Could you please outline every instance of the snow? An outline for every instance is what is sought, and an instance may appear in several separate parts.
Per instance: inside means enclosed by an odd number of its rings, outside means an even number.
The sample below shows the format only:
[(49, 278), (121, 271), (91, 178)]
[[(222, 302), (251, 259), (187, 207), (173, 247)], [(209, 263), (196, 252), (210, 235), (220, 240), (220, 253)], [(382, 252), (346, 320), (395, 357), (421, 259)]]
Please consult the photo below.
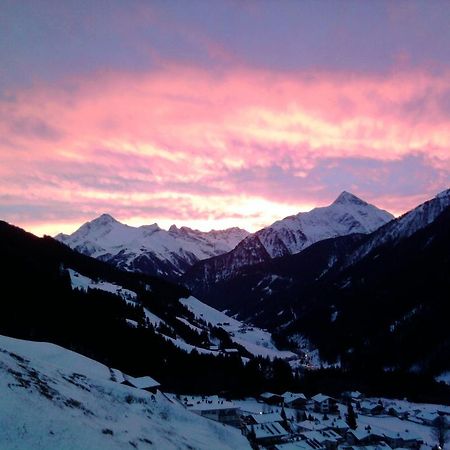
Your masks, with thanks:
[[(134, 227), (123, 224), (107, 214), (103, 215), (83, 225), (71, 235), (58, 234), (55, 238), (76, 250), (88, 255), (105, 260), (114, 260), (120, 267), (132, 269), (133, 261), (143, 255), (149, 255), (163, 262), (169, 261), (178, 274), (182, 273), (182, 267), (181, 260), (190, 265), (199, 260), (225, 253), (231, 250), (250, 233), (238, 228), (206, 232), (202, 232), (185, 227), (178, 228), (172, 225), (168, 231), (160, 228), (157, 224)], [(165, 274), (163, 270), (159, 270), (161, 274)]]
[(352, 194), (344, 191), (339, 196), (331, 205), (314, 209), (308, 212), (303, 212), (293, 216), (287, 217), (255, 233), (271, 257), (281, 256), (287, 254), (297, 253), (316, 242), (330, 238), (355, 233), (368, 233), (372, 232), (393, 219), (391, 214), (365, 202)]
[(446, 383), (444, 384), (450, 385), (450, 371), (449, 371), (441, 373), (438, 377), (437, 375), (436, 379), (435, 377), (436, 381)]
[(214, 326), (221, 327), (230, 334), (232, 341), (242, 346), (253, 355), (267, 357), (274, 359), (275, 357), (287, 359), (297, 359), (298, 357), (295, 353), (288, 351), (284, 351), (278, 350), (274, 344), (270, 333), (255, 327), (247, 325), (203, 303), (194, 297), (182, 298), (179, 301), (185, 306), (198, 318), (210, 323)]
[(171, 402), (162, 392), (153, 395), (142, 390), (122, 385), (110, 379), (110, 371), (106, 366), (77, 354), (51, 344), (23, 341), (0, 336), (0, 440), (0, 450), (21, 450), (25, 449), (44, 450), (81, 450), (148, 448), (173, 449), (250, 449), (249, 443), (237, 430), (200, 417), (184, 409), (181, 405)]
[(347, 259), (346, 266), (362, 258), (375, 248), (387, 244), (409, 237), (419, 230), (424, 228), (435, 220), (446, 208), (450, 206), (450, 189), (442, 192), (432, 199), (422, 204), (382, 227), (372, 234), (370, 239), (360, 247)]
[(121, 286), (111, 283), (104, 281), (95, 281), (88, 277), (84, 276), (72, 269), (68, 269), (69, 274), (71, 280), (72, 288), (86, 291), (89, 289), (97, 289), (117, 295), (126, 300), (131, 301), (136, 301), (137, 297), (136, 293), (130, 290), (126, 289)]

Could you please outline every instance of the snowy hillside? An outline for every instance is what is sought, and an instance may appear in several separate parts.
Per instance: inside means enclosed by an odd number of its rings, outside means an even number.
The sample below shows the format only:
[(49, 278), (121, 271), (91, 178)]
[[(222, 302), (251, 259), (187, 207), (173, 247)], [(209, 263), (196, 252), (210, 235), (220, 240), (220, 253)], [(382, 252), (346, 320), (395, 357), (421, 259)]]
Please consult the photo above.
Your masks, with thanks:
[(184, 409), (181, 405), (172, 402), (161, 393), (153, 395), (145, 391), (122, 385), (111, 380), (109, 367), (53, 344), (26, 341), (0, 336), (0, 387), (2, 394), (0, 398), (0, 450), (28, 449), (41, 450), (138, 449), (156, 448), (163, 449), (250, 449), (248, 442), (239, 431), (200, 417)]
[[(210, 332), (210, 325), (224, 329), (228, 334), (231, 340), (245, 348), (251, 355), (267, 357), (271, 359), (278, 358), (293, 360), (297, 360), (298, 356), (292, 352), (278, 350), (272, 341), (271, 333), (258, 328), (248, 326), (205, 304), (192, 296), (188, 298), (181, 298), (180, 303), (193, 313), (196, 320), (193, 320), (189, 317), (175, 317), (178, 321), (199, 333), (205, 331), (211, 341), (215, 341)], [(128, 303), (139, 305), (139, 301), (136, 293), (119, 285), (99, 280), (95, 281), (69, 268), (72, 288), (81, 290), (96, 289), (115, 294)], [(194, 350), (202, 354), (218, 355), (221, 350), (193, 345), (178, 335), (167, 335), (158, 329), (161, 324), (168, 325), (164, 320), (144, 306), (143, 311), (150, 324), (157, 328), (157, 333), (179, 348), (187, 352)], [(133, 321), (128, 320), (129, 325), (133, 327)], [(176, 332), (170, 327), (171, 332)]]
[(203, 303), (192, 296), (186, 299), (180, 299), (181, 303), (194, 313), (195, 316), (211, 324), (222, 328), (227, 331), (230, 336), (232, 341), (242, 346), (250, 353), (256, 356), (268, 357), (273, 360), (274, 357), (292, 360), (297, 360), (298, 356), (294, 353), (289, 351), (279, 351), (274, 344), (270, 333), (253, 326), (249, 326), (239, 321), (234, 319), (219, 311)]
[(157, 275), (172, 278), (182, 273), (195, 262), (230, 251), (243, 239), (248, 235), (247, 231), (237, 228), (232, 228), (225, 230), (203, 232), (185, 227), (178, 228), (174, 225), (167, 231), (159, 228), (157, 224), (133, 227), (121, 223), (106, 213), (83, 225), (71, 235), (60, 234), (55, 238), (81, 253), (115, 264), (119, 268), (130, 270), (137, 270), (153, 275)]

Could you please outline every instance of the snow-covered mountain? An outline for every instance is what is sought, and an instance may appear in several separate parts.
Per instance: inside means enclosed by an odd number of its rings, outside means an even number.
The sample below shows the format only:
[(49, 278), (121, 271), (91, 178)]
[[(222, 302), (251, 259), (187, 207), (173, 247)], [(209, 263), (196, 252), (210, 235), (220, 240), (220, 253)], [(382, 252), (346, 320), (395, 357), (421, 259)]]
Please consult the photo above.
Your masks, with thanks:
[(270, 226), (259, 231), (255, 234), (272, 258), (297, 253), (314, 243), (329, 238), (356, 233), (371, 233), (394, 218), (391, 214), (372, 205), (367, 203), (350, 193), (343, 191), (330, 206), (316, 208), (310, 211), (291, 216), (276, 222)]
[(247, 237), (230, 252), (198, 262), (187, 274), (185, 278), (186, 284), (193, 289), (200, 284), (210, 284), (234, 276), (240, 268), (249, 266), (268, 261), (274, 258), (298, 253), (316, 242), (335, 237), (358, 233), (366, 234), (372, 232), (392, 220), (393, 216), (389, 213), (365, 202), (352, 194), (344, 191), (338, 197), (331, 205), (314, 209), (310, 211), (287, 217)]
[(167, 231), (155, 224), (138, 227), (129, 226), (121, 223), (108, 214), (104, 214), (99, 217), (83, 225), (71, 235), (59, 234), (55, 238), (81, 253), (112, 263), (118, 267), (130, 271), (139, 271), (152, 275), (156, 275), (168, 278), (174, 278), (182, 274), (189, 267), (197, 261), (228, 252), (250, 233), (240, 228), (203, 232), (185, 227), (178, 228), (174, 225)]
[(163, 393), (152, 394), (142, 390), (120, 384), (113, 380), (111, 369), (98, 362), (53, 344), (21, 340), (0, 336), (0, 433), (0, 448), (9, 450), (30, 449), (54, 450), (155, 448), (166, 449), (250, 449), (249, 443), (238, 430), (206, 419), (186, 410), (183, 406), (170, 400)]
[(348, 256), (345, 265), (348, 265), (362, 258), (376, 248), (380, 246), (397, 242), (410, 236), (433, 222), (444, 210), (450, 206), (450, 189), (446, 189), (434, 197), (406, 213), (400, 217), (377, 229), (364, 243)]

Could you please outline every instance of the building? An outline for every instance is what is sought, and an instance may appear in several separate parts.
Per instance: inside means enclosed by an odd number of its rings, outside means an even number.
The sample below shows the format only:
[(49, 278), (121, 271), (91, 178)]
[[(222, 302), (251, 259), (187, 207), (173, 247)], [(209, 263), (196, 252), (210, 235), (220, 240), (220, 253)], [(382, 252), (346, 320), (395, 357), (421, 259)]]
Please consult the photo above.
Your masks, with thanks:
[(240, 410), (232, 401), (228, 401), (220, 398), (216, 395), (212, 396), (205, 396), (201, 397), (197, 396), (182, 397), (182, 404), (189, 410), (203, 417), (236, 427), (240, 427)]
[(149, 376), (137, 377), (133, 377), (124, 373), (117, 369), (110, 368), (111, 379), (114, 381), (124, 385), (144, 390), (155, 394), (160, 387), (160, 383), (155, 380)]
[(250, 441), (254, 441), (256, 444), (265, 446), (278, 444), (280, 443), (289, 436), (289, 433), (281, 424), (276, 422), (271, 423), (251, 424), (245, 426), (244, 433)]
[(289, 408), (302, 410), (306, 409), (307, 399), (305, 395), (301, 393), (293, 393), (288, 391), (281, 395), (282, 396), (284, 404), (284, 406)]
[(279, 413), (267, 413), (263, 414), (251, 414), (245, 417), (247, 424), (253, 424), (274, 423), (272, 422), (282, 423), (283, 419)]
[(348, 430), (346, 434), (346, 442), (352, 446), (370, 446), (378, 444), (385, 439), (382, 433), (373, 431), (370, 426), (364, 427), (359, 426), (354, 430)]
[(393, 448), (398, 448), (419, 449), (423, 442), (421, 438), (408, 430), (406, 429), (402, 431), (387, 430), (383, 431), (384, 440), (387, 444)]
[(324, 414), (337, 412), (337, 402), (334, 398), (318, 393), (310, 399), (313, 401), (313, 407), (315, 412), (319, 412)]
[(307, 441), (312, 447), (319, 448), (325, 448), (328, 450), (336, 450), (340, 443), (344, 442), (344, 439), (339, 434), (332, 430), (323, 430), (319, 431), (312, 431), (301, 433), (301, 437), (307, 440)]
[(272, 405), (277, 405), (281, 406), (283, 401), (283, 397), (280, 395), (273, 393), (269, 392), (265, 392), (260, 395), (260, 400), (267, 404)]
[(384, 407), (381, 402), (362, 401), (359, 408), (362, 413), (368, 415), (379, 415), (385, 412)]

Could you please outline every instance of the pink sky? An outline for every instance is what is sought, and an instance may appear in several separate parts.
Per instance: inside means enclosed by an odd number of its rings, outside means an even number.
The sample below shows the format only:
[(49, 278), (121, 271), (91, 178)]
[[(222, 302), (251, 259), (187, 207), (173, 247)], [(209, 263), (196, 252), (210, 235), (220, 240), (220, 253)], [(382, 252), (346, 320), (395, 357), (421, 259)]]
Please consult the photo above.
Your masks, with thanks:
[(107, 212), (124, 222), (136, 225), (157, 222), (165, 228), (173, 223), (205, 229), (239, 226), (252, 231), (288, 215), (330, 203), (344, 189), (398, 215), (450, 186), (450, 68), (426, 65), (408, 66), (400, 56), (389, 69), (382, 71), (302, 67), (286, 70), (258, 66), (238, 57), (219, 42), (199, 38), (209, 55), (232, 63), (217, 67), (160, 57), (157, 68), (134, 70), (107, 66), (58, 74), (56, 81), (42, 75), (24, 83), (10, 83), (1, 90), (0, 102), (0, 218), (39, 234), (72, 231), (85, 221)]

